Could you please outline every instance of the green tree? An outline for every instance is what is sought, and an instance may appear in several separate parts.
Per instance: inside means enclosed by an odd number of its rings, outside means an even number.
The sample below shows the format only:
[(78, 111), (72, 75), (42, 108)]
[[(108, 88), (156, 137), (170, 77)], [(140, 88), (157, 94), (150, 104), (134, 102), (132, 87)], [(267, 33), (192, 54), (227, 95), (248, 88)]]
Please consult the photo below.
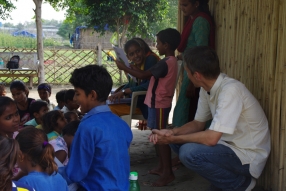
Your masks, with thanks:
[(18, 23), (15, 27), (19, 30), (23, 30), (25, 28), (24, 24), (20, 23)]
[(160, 22), (151, 23), (150, 28), (151, 33), (155, 36), (158, 32), (164, 29), (169, 28), (177, 28), (178, 10), (178, 0), (166, 0), (168, 1), (167, 12), (166, 17)]
[(1, 19), (6, 20), (7, 18), (11, 18), (10, 17), (9, 13), (14, 9), (16, 8), (11, 1), (12, 0), (0, 0), (0, 15)]
[(74, 30), (73, 24), (69, 22), (65, 21), (60, 25), (58, 32), (56, 33), (65, 39), (68, 39), (69, 38), (69, 34), (72, 34)]
[(107, 23), (111, 31), (115, 31), (117, 33), (118, 37), (117, 36), (119, 46), (122, 46), (123, 40), (127, 33), (127, 31), (129, 35), (140, 35), (144, 37), (152, 36), (150, 29), (151, 24), (157, 22), (161, 22), (164, 18), (167, 12), (167, 8), (168, 4), (167, 0), (71, 0), (69, 4), (68, 12), (67, 16), (69, 20), (77, 19), (76, 15), (83, 15), (85, 18), (85, 22), (87, 26), (92, 27), (97, 26), (96, 31), (102, 33), (106, 32), (104, 28)]

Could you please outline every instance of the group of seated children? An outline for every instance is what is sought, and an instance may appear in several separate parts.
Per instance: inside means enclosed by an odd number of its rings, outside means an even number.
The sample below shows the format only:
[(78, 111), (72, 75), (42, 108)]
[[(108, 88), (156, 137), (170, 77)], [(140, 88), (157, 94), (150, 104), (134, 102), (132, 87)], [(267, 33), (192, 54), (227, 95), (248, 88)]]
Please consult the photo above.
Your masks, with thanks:
[[(6, 168), (0, 172), (0, 186), (9, 190), (19, 187), (28, 190), (39, 190), (44, 191), (49, 190), (119, 190), (124, 191), (129, 189), (130, 159), (128, 149), (132, 140), (132, 133), (128, 125), (117, 116), (113, 114), (106, 103), (112, 87), (112, 78), (105, 68), (95, 65), (90, 65), (81, 68), (75, 69), (69, 81), (75, 88), (58, 92), (56, 98), (58, 103), (56, 107), (50, 102), (51, 88), (48, 84), (40, 84), (38, 90), (41, 100), (36, 100), (28, 97), (29, 91), (23, 82), (15, 81), (11, 83), (10, 90), (14, 100), (8, 97), (0, 97), (0, 148), (6, 147), (0, 153), (1, 159), (0, 168)], [(148, 114), (148, 127), (160, 129), (166, 128), (176, 81), (178, 67), (174, 52), (180, 41), (180, 33), (176, 30), (170, 28), (157, 33), (157, 47), (159, 54), (166, 56), (157, 63), (158, 58), (150, 49), (142, 39), (135, 38), (126, 45), (125, 50), (128, 57), (134, 64), (129, 69), (121, 61), (116, 61), (118, 68), (136, 77), (138, 82), (126, 86), (119, 92), (108, 99), (117, 99), (138, 90), (148, 90), (144, 103)], [(161, 175), (159, 179), (153, 183), (153, 186), (162, 186), (173, 180), (174, 176), (166, 176), (173, 169), (166, 169), (170, 162), (165, 160), (170, 154), (170, 148), (166, 145), (157, 145), (160, 157), (160, 163), (158, 168), (149, 173)], [(76, 182), (80, 188), (73, 189), (69, 186)], [(79, 116), (79, 107), (84, 116)], [(110, 108), (115, 112), (116, 108)], [(144, 97), (140, 103), (143, 104)], [(144, 114), (144, 110), (139, 111)], [(14, 137), (17, 142), (12, 139)]]
[[(0, 187), (6, 190), (13, 190), (23, 188), (30, 190), (29, 186), (37, 190), (53, 190), (57, 189), (64, 190), (68, 190), (67, 183), (57, 172), (57, 164), (66, 165), (68, 161), (68, 149), (79, 124), (79, 118), (75, 110), (64, 113), (59, 109), (63, 109), (65, 100), (65, 93), (68, 92), (74, 96), (74, 90), (63, 90), (57, 93), (56, 97), (59, 104), (56, 109), (49, 99), (51, 95), (51, 86), (45, 83), (38, 86), (38, 91), (40, 99), (36, 100), (28, 97), (29, 91), (25, 84), (21, 81), (15, 81), (10, 84), (10, 89), (13, 99), (6, 96), (5, 86), (1, 85), (0, 90), (0, 127), (1, 169), (5, 168), (5, 172), (0, 172)], [(64, 130), (65, 136), (68, 146), (62, 136)], [(9, 159), (3, 163), (6, 156)], [(14, 161), (15, 153), (17, 156)], [(7, 150), (3, 150), (4, 146)], [(18, 141), (13, 141), (13, 138)]]

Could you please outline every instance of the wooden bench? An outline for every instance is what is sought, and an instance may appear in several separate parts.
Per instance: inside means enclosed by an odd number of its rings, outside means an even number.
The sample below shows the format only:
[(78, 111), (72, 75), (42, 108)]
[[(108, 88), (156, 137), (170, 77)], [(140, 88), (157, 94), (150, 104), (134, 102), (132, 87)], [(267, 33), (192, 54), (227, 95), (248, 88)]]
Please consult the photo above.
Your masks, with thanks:
[[(25, 77), (29, 79), (29, 88), (32, 88), (33, 84), (33, 78), (35, 77), (39, 77), (38, 69), (39, 65), (37, 58), (37, 53), (33, 53), (13, 52), (0, 52), (0, 57), (3, 59), (4, 65), (5, 68), (0, 69), (0, 77), (3, 77), (12, 78), (12, 81), (19, 78), (20, 77)], [(6, 68), (6, 65), (7, 63), (13, 55), (17, 55), (20, 56), (19, 68), (17, 69), (12, 69), (10, 70)]]

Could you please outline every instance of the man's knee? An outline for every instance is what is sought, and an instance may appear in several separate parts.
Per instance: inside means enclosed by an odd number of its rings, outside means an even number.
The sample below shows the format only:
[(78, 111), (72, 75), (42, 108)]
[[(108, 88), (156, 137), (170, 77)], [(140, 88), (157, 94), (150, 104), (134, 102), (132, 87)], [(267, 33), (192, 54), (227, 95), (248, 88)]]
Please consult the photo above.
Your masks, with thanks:
[(185, 163), (193, 163), (195, 160), (196, 156), (201, 153), (201, 148), (203, 145), (195, 143), (187, 143), (185, 144), (180, 147), (179, 154), (180, 161), (184, 164)]

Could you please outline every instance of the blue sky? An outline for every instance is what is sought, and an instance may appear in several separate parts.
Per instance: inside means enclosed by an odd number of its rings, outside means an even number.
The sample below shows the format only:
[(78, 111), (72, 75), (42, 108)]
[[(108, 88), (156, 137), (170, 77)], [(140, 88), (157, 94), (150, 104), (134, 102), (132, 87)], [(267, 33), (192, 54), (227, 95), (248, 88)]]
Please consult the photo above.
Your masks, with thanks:
[[(33, 21), (34, 13), (33, 9), (35, 8), (35, 4), (34, 4), (33, 0), (18, 0), (17, 2), (13, 0), (12, 1), (16, 6), (16, 10), (12, 11), (10, 14), (12, 18), (12, 20), (8, 19), (10, 20), (0, 21), (3, 23), (7, 22), (11, 22), (14, 24), (23, 23), (26, 21), (31, 22), (29, 21)], [(60, 11), (58, 12), (53, 9), (49, 4), (45, 3), (43, 3), (42, 8), (42, 19), (49, 20), (53, 19), (58, 20), (64, 20), (65, 16), (65, 11)]]

